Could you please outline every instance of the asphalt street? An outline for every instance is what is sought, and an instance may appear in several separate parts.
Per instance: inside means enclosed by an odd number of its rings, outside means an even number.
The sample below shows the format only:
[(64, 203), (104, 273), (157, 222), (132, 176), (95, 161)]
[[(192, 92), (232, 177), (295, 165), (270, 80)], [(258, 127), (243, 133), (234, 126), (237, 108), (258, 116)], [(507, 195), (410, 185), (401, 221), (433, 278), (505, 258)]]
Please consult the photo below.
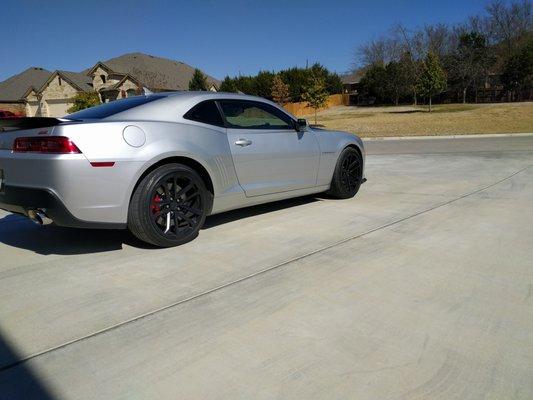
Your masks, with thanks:
[(126, 232), (64, 229), (52, 226), (41, 228), (23, 218), (0, 211), (0, 399), (477, 399), (533, 399), (533, 136), (488, 138), (389, 140), (367, 142), (367, 181), (354, 199), (341, 200), (312, 196), (253, 207), (209, 217), (197, 240), (175, 249), (154, 249), (143, 245)]

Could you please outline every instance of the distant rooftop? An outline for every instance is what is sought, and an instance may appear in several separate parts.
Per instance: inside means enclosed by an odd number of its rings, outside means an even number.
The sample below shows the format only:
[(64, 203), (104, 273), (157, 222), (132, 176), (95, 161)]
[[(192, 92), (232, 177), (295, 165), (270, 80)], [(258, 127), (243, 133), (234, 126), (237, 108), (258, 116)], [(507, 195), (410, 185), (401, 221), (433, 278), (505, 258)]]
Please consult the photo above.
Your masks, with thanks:
[[(130, 75), (135, 78), (146, 87), (150, 89), (188, 90), (188, 84), (193, 75), (195, 68), (182, 62), (140, 53), (129, 53), (102, 62), (100, 63), (116, 72)], [(212, 76), (206, 75), (208, 83), (220, 86), (220, 81)], [(94, 67), (84, 72), (89, 73)]]
[(341, 76), (341, 80), (343, 84), (354, 84), (359, 83), (363, 75), (363, 71), (355, 71), (348, 74), (343, 75)]
[[(195, 68), (182, 62), (136, 52), (125, 54), (105, 61), (99, 62), (94, 66), (81, 72), (63, 71), (56, 71), (64, 78), (80, 90), (85, 91), (92, 90), (92, 80), (89, 74), (96, 66), (100, 65), (118, 74), (129, 75), (145, 87), (151, 90), (188, 90), (188, 84), (194, 73)], [(32, 88), (37, 91), (49, 80), (54, 72), (38, 67), (31, 67), (19, 74), (15, 75), (0, 83), (0, 102), (17, 102), (22, 100), (24, 95)], [(206, 75), (209, 84), (219, 87), (221, 82), (212, 76)]]
[(15, 75), (0, 83), (0, 101), (17, 101), (21, 100), (23, 96), (29, 88), (33, 87), (33, 88), (38, 89), (46, 82), (52, 73), (45, 69), (37, 67), (30, 67), (19, 74)]

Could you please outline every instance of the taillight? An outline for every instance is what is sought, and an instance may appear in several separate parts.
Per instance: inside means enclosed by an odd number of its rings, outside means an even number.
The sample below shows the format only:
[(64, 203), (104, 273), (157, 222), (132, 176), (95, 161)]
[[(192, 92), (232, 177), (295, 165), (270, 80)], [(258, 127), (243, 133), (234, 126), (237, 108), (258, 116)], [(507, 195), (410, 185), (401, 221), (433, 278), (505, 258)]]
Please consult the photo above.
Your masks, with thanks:
[(15, 139), (13, 146), (13, 152), (30, 152), (43, 153), (66, 154), (82, 153), (79, 149), (69, 138), (61, 136), (49, 136), (47, 137), (20, 137)]

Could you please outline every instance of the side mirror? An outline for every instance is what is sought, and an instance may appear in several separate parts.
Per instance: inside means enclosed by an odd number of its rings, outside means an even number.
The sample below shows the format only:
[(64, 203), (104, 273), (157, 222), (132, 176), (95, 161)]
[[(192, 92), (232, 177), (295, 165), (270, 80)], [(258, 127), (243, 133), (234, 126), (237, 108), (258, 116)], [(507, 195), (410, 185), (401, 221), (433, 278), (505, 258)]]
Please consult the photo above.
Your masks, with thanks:
[(296, 123), (295, 124), (295, 130), (299, 132), (307, 130), (308, 125), (306, 119), (297, 119)]

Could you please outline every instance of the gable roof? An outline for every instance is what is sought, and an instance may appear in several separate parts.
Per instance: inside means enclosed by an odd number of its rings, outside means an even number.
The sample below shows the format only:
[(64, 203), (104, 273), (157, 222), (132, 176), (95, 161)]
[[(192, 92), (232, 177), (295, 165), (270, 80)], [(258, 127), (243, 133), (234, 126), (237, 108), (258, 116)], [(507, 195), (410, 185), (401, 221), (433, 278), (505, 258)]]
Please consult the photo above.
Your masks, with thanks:
[(341, 82), (344, 84), (354, 84), (359, 83), (361, 79), (364, 74), (364, 72), (360, 70), (358, 70), (351, 73), (347, 74), (341, 76)]
[(125, 74), (120, 81), (113, 85), (112, 85), (99, 90), (102, 91), (108, 91), (119, 90), (120, 87), (128, 80), (132, 81), (133, 83), (139, 87), (143, 85), (134, 77), (130, 75), (126, 74)]
[(68, 71), (57, 71), (60, 75), (72, 84), (77, 88), (83, 91), (93, 91), (92, 85), (92, 81), (91, 77), (90, 77), (85, 74), (80, 72), (80, 73)]
[(15, 75), (0, 83), (0, 101), (13, 101), (13, 102), (22, 100), (25, 94), (31, 87), (38, 89), (48, 80), (52, 73), (42, 68), (36, 67), (30, 67), (19, 74)]
[[(188, 84), (193, 75), (195, 68), (182, 62), (140, 53), (130, 53), (98, 63), (94, 67), (87, 71), (88, 75), (92, 73), (96, 67), (101, 66), (114, 72), (134, 77), (146, 87), (153, 90), (188, 90)], [(206, 75), (208, 83), (217, 87), (220, 85), (220, 81), (213, 77)]]

